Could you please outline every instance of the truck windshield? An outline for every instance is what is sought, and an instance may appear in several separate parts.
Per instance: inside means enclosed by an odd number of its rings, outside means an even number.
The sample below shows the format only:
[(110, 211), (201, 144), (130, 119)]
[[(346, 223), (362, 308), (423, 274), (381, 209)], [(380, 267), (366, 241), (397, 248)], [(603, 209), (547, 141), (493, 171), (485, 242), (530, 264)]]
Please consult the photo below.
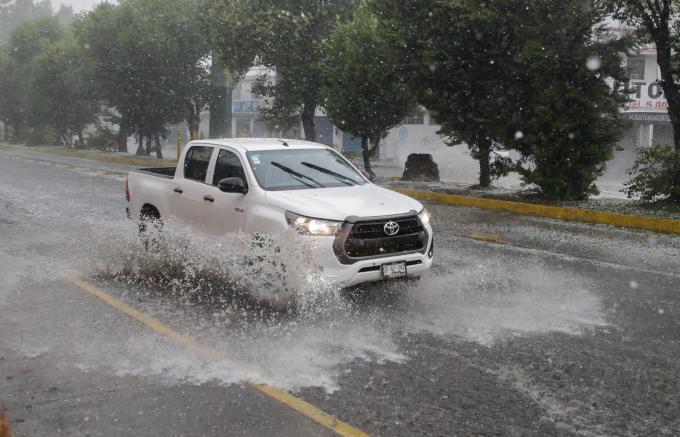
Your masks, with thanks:
[(362, 185), (367, 182), (342, 156), (332, 150), (324, 149), (282, 149), (278, 150), (252, 151), (247, 152), (248, 160), (259, 184), (263, 189), (273, 191), (335, 187)]

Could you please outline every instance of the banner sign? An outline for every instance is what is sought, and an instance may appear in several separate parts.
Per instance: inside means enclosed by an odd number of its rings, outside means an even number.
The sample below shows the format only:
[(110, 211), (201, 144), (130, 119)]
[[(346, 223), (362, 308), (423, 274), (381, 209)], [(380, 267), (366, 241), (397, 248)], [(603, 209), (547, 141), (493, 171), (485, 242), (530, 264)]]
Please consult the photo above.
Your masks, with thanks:
[(259, 99), (239, 99), (235, 100), (232, 100), (232, 113), (237, 114), (254, 114), (259, 112), (259, 107), (263, 104), (263, 100)]

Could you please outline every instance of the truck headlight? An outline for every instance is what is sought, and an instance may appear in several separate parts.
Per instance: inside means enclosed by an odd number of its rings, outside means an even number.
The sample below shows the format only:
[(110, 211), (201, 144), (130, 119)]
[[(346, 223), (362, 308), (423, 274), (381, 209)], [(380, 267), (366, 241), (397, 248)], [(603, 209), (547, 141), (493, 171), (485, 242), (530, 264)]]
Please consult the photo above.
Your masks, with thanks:
[(430, 214), (424, 207), (423, 209), (418, 215), (418, 217), (420, 221), (423, 226), (429, 224), (431, 215)]
[(335, 236), (340, 230), (343, 222), (320, 219), (312, 218), (299, 215), (288, 211), (285, 215), (288, 223), (291, 227), (302, 234), (324, 236)]

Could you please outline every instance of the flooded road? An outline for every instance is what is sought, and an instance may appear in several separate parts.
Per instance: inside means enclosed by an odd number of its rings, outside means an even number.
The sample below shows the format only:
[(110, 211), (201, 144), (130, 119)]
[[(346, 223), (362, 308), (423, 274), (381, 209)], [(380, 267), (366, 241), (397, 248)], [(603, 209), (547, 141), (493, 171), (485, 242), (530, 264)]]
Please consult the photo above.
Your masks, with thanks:
[[(307, 262), (315, 252), (285, 238), (277, 242), (281, 252), (254, 254), (265, 262), (252, 263), (244, 254), (254, 255), (246, 236), (209, 237), (169, 223), (157, 248), (145, 250), (134, 225), (124, 218), (123, 167), (107, 171), (105, 165), (0, 148), (0, 366), (0, 406), (14, 422), (16, 435), (114, 435), (322, 435), (330, 431), (287, 407), (248, 388), (244, 381), (262, 383), (287, 391), (371, 435), (458, 435), (481, 434), (528, 435), (633, 435), (637, 434), (676, 435), (680, 432), (680, 260), (680, 237), (554, 221), (430, 204), (436, 236), (436, 261), (432, 273), (418, 282), (366, 288), (350, 294), (319, 281)], [(156, 332), (66, 281), (77, 276), (223, 357), (219, 362), (206, 362), (199, 354)], [(294, 290), (294, 310), (278, 311), (255, 298)], [(479, 232), (501, 236), (502, 243), (481, 241), (470, 236)], [(284, 259), (288, 267), (284, 273), (278, 266)]]

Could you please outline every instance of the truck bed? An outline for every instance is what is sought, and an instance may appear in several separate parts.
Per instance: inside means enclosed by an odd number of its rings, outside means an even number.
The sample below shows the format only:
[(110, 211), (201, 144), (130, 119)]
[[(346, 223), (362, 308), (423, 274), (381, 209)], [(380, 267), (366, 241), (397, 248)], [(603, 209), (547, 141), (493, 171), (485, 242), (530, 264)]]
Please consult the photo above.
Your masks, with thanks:
[(161, 167), (159, 168), (146, 168), (134, 170), (133, 171), (146, 173), (155, 176), (171, 179), (173, 178), (175, 174), (176, 168), (170, 167)]

